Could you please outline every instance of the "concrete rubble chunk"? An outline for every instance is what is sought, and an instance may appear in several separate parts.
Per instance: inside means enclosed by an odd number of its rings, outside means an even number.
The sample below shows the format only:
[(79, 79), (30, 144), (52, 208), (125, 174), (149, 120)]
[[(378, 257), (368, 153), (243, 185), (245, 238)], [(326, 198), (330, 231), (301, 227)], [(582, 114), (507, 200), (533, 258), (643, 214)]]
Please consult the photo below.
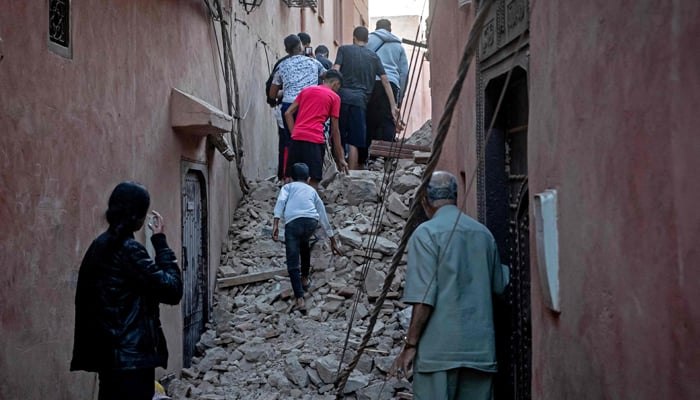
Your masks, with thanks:
[(352, 393), (362, 388), (366, 387), (369, 383), (370, 378), (366, 375), (356, 372), (352, 372), (347, 381), (346, 385), (344, 389), (344, 394)]
[(403, 202), (400, 195), (396, 193), (392, 193), (388, 199), (387, 209), (393, 213), (405, 219), (409, 216), (410, 210)]
[(378, 189), (376, 183), (371, 180), (362, 179), (358, 180), (351, 180), (345, 189), (344, 194), (348, 204), (356, 206), (366, 202), (376, 203), (378, 200)]
[(258, 184), (252, 191), (249, 195), (252, 200), (261, 201), (266, 201), (270, 199), (274, 200), (277, 198), (278, 190), (277, 186), (271, 182), (263, 181)]
[(210, 370), (204, 374), (203, 380), (211, 383), (215, 381), (215, 380), (218, 381), (218, 379), (217, 379), (219, 374), (218, 372), (214, 370)]
[(338, 359), (333, 355), (328, 355), (316, 360), (316, 370), (319, 376), (324, 383), (329, 384), (334, 382), (336, 375), (337, 370), (339, 363)]
[(178, 379), (175, 379), (168, 384), (167, 391), (168, 395), (172, 397), (175, 400), (179, 400), (187, 398), (190, 394), (193, 388), (194, 387), (190, 384)]
[(390, 400), (393, 398), (394, 388), (393, 384), (389, 381), (385, 382), (381, 382), (373, 384), (364, 388), (359, 389), (357, 392), (357, 400)]
[(201, 396), (200, 395), (199, 399), (204, 400), (226, 400), (226, 397), (222, 395), (214, 394), (205, 394)]
[(374, 245), (374, 249), (383, 255), (388, 256), (393, 256), (398, 249), (398, 245), (392, 241), (380, 236), (371, 239), (375, 242)]
[(256, 362), (260, 361), (262, 362), (266, 361), (265, 351), (264, 346), (257, 344), (248, 343), (238, 348), (243, 352), (245, 360), (252, 362)]
[(345, 228), (341, 229), (336, 233), (343, 246), (348, 245), (349, 247), (358, 249), (361, 248), (363, 243), (363, 239), (361, 235), (352, 229), (352, 227)]
[(385, 274), (372, 267), (370, 267), (367, 272), (367, 275), (365, 279), (365, 285), (366, 291), (369, 297), (378, 297), (382, 290), (385, 278)]
[(273, 371), (268, 377), (267, 382), (273, 387), (277, 389), (284, 389), (289, 387), (290, 382), (285, 375), (277, 371)]
[(216, 347), (206, 351), (204, 358), (197, 364), (197, 370), (201, 373), (205, 373), (211, 370), (214, 365), (224, 360), (227, 360), (229, 356), (228, 352), (224, 349), (220, 347)]
[(395, 359), (395, 357), (387, 356), (383, 356), (379, 357), (375, 357), (374, 359), (374, 363), (377, 369), (384, 373), (388, 373)]
[(402, 195), (413, 189), (417, 188), (421, 183), (421, 179), (413, 174), (404, 174), (397, 179), (394, 183), (393, 188), (395, 192)]
[(232, 266), (224, 265), (225, 266), (220, 266), (219, 269), (220, 272), (223, 277), (229, 277), (234, 276), (237, 274)]
[(300, 363), (297, 358), (293, 356), (290, 356), (285, 359), (285, 376), (293, 383), (301, 388), (305, 388), (309, 383), (309, 377), (304, 367)]

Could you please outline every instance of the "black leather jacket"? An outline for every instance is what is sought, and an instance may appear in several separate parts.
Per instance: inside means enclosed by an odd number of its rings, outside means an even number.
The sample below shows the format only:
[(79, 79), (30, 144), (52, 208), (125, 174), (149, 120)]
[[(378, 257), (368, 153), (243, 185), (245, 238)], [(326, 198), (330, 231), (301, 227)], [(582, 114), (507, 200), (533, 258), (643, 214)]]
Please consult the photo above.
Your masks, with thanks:
[(76, 311), (73, 357), (70, 369), (92, 371), (122, 370), (161, 367), (167, 367), (168, 352), (159, 317), (159, 303), (177, 305), (182, 297), (183, 287), (180, 272), (174, 252), (169, 248), (164, 234), (155, 234), (151, 239), (156, 251), (155, 261), (150, 258), (145, 248), (132, 237), (116, 241), (108, 231), (93, 241), (84, 258), (80, 268), (75, 301)]

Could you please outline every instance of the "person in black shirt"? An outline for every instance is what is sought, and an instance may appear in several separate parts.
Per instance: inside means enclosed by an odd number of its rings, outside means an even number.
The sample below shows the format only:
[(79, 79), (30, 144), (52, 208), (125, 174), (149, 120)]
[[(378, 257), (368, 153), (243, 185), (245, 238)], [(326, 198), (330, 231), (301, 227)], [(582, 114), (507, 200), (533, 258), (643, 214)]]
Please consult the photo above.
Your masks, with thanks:
[(321, 45), (317, 46), (314, 52), (317, 60), (328, 70), (332, 69), (333, 65), (333, 63), (328, 59), (329, 53), (329, 49), (324, 45)]
[(380, 59), (374, 52), (366, 48), (369, 33), (366, 27), (355, 27), (353, 34), (353, 44), (341, 46), (338, 50), (333, 68), (340, 71), (344, 76), (343, 86), (339, 92), (341, 100), (340, 125), (341, 137), (344, 145), (348, 145), (348, 160), (349, 168), (355, 170), (365, 168), (358, 161), (359, 149), (366, 148), (366, 112), (368, 102), (373, 90), (376, 76), (379, 76), (390, 102), (393, 118), (398, 121), (399, 111), (395, 102), (393, 92)]

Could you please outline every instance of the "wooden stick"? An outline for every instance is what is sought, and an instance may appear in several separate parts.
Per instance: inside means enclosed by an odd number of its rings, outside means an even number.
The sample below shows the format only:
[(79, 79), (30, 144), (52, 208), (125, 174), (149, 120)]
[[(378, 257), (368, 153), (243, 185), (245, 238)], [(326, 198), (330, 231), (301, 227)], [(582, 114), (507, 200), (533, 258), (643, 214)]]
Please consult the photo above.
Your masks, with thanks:
[(219, 288), (223, 288), (263, 281), (273, 278), (276, 275), (280, 275), (287, 274), (287, 268), (279, 268), (273, 270), (242, 275), (234, 277), (226, 278), (221, 278), (217, 279), (217, 283)]

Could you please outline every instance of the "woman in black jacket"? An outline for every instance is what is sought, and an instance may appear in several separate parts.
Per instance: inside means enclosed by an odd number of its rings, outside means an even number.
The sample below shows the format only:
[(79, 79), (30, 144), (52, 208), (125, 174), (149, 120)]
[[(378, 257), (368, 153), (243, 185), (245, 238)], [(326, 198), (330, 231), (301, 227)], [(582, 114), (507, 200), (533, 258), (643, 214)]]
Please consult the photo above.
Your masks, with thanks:
[(110, 196), (106, 217), (110, 227), (92, 242), (81, 264), (75, 300), (76, 316), (73, 356), (70, 369), (98, 372), (100, 381), (99, 400), (151, 400), (154, 393), (155, 367), (166, 367), (168, 355), (159, 317), (159, 303), (177, 305), (182, 297), (183, 286), (175, 254), (168, 246), (163, 230), (164, 226), (162, 217), (155, 210), (148, 226), (153, 231), (152, 242), (156, 253), (155, 260), (151, 259), (143, 245), (134, 239), (133, 232), (140, 230), (144, 223), (150, 203), (150, 196), (143, 186), (131, 181), (118, 184)]

